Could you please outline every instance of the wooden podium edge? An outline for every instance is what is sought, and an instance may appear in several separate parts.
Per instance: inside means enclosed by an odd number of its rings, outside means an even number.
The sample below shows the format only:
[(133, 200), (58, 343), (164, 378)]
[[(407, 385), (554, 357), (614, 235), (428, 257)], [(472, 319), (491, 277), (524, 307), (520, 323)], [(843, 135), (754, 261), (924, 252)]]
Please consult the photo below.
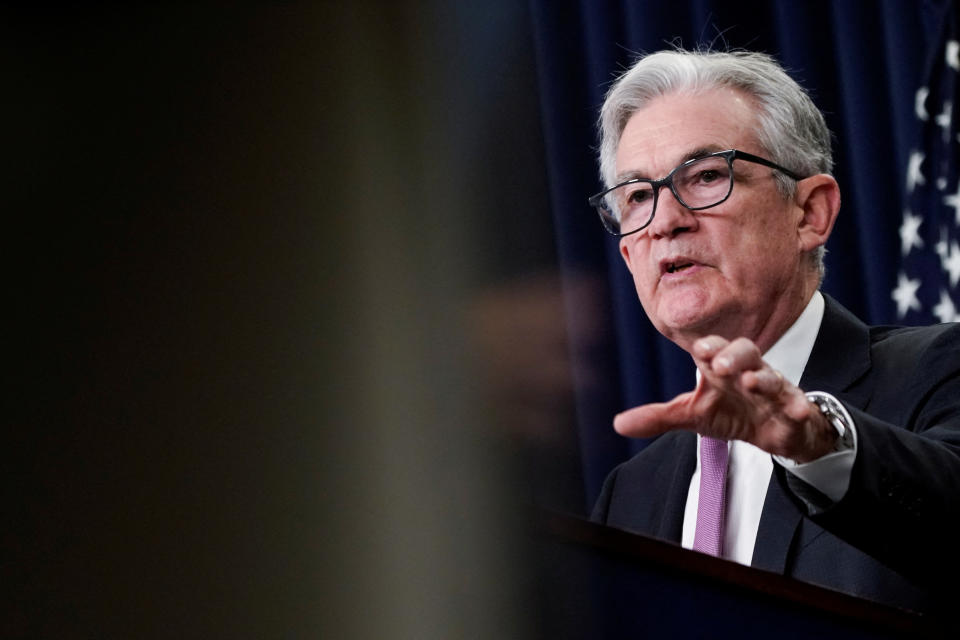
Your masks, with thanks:
[(941, 623), (929, 616), (904, 609), (900, 609), (780, 575), (685, 549), (673, 543), (592, 522), (575, 516), (550, 511), (540, 510), (536, 517), (538, 533), (565, 541), (576, 543), (637, 562), (712, 581), (749, 592), (760, 598), (788, 603), (801, 608), (807, 608), (877, 630), (902, 632), (913, 636), (940, 638), (952, 637)]

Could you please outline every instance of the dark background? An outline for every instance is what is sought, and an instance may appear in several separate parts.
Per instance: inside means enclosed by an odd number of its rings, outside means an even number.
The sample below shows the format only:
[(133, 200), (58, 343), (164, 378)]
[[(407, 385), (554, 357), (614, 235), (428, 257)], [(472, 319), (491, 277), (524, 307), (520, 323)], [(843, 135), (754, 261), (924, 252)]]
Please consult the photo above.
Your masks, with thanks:
[[(862, 281), (896, 272), (878, 246), (895, 247), (907, 131), (887, 120), (908, 118), (924, 56), (931, 2), (855, 2), (585, 2), (349, 3), (58, 8), (0, 8), (4, 130), (5, 434), (2, 450), (2, 583), (7, 589), (0, 636), (53, 638), (280, 637), (525, 637), (538, 629), (531, 615), (542, 589), (529, 567), (523, 524), (529, 504), (583, 515), (609, 468), (639, 446), (611, 433), (610, 416), (628, 404), (668, 396), (692, 375), (640, 316), (632, 289), (585, 197), (597, 189), (593, 123), (605, 86), (636, 51), (659, 49), (674, 37), (767, 49), (799, 68), (838, 134), (842, 186), (855, 159), (869, 159), (845, 207), (846, 241), (831, 254), (829, 285), (857, 312), (883, 312), (862, 296)], [(839, 88), (881, 59), (875, 71), (899, 88), (867, 83), (865, 94), (845, 99)], [(887, 223), (858, 236), (862, 223), (881, 211)], [(894, 131), (896, 151), (871, 149)]]
[(296, 4), (0, 9), (4, 105), (5, 387), (7, 428), (3, 454), (3, 636), (52, 638), (247, 637), (447, 637), (520, 635), (523, 600), (504, 485), (526, 490), (508, 471), (539, 455), (487, 417), (490, 397), (468, 363), (479, 341), (463, 330), (482, 322), (512, 334), (499, 291), (506, 280), (547, 269), (554, 259), (546, 203), (529, 21), (525, 6), (504, 2), (477, 7), (363, 2)]

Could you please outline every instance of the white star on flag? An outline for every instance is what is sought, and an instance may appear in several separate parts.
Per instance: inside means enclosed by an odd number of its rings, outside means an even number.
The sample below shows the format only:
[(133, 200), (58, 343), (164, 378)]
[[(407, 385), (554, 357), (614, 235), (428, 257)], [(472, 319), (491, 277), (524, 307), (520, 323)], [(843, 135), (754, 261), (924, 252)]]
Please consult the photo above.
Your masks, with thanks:
[(921, 171), (921, 166), (926, 156), (920, 151), (912, 151), (908, 161), (907, 176), (907, 192), (911, 194), (917, 185), (921, 185), (925, 184), (925, 179)]
[(960, 182), (958, 182), (958, 188), (956, 193), (950, 195), (944, 196), (943, 201), (944, 205), (948, 206), (953, 208), (956, 216), (956, 224), (960, 226)]
[(960, 2), (944, 3), (943, 23), (945, 27), (939, 42), (932, 43), (925, 80), (913, 97), (919, 135), (906, 160), (905, 177), (906, 190), (902, 221), (898, 230), (901, 256), (896, 285), (891, 293), (897, 319), (909, 324), (959, 321), (960, 297), (960, 19)]
[(942, 262), (943, 269), (949, 274), (950, 287), (956, 287), (960, 277), (960, 246), (955, 240), (950, 247), (949, 255)]
[(949, 251), (949, 236), (946, 227), (942, 227), (941, 230), (940, 239), (935, 246), (935, 251), (942, 261), (947, 259)]
[(945, 50), (945, 60), (949, 67), (956, 71), (960, 71), (960, 43), (952, 40), (947, 42)]
[(906, 256), (913, 247), (922, 248), (923, 242), (918, 232), (924, 220), (919, 216), (914, 216), (908, 208), (904, 212), (903, 222), (900, 228), (900, 232), (902, 255)]
[(935, 121), (938, 126), (943, 130), (942, 132), (944, 143), (949, 140), (952, 118), (952, 103), (949, 101), (945, 101), (942, 112), (936, 116)]
[(953, 322), (958, 320), (958, 316), (957, 311), (952, 299), (946, 290), (942, 289), (939, 303), (933, 309), (933, 314), (940, 319), (941, 322)]
[(915, 113), (918, 119), (922, 121), (928, 120), (929, 116), (926, 107), (926, 100), (930, 90), (926, 87), (922, 87), (917, 90), (915, 97)]
[(896, 303), (898, 316), (902, 319), (909, 309), (920, 311), (920, 304), (916, 294), (920, 286), (920, 280), (910, 279), (902, 272), (898, 275), (898, 284), (891, 296)]

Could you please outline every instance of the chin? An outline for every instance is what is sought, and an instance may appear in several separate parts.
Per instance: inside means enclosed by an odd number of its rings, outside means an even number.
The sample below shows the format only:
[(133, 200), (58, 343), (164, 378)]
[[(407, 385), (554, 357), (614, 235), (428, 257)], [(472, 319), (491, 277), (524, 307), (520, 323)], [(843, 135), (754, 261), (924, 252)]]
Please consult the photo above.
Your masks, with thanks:
[(677, 331), (687, 331), (694, 330), (708, 322), (710, 318), (716, 315), (709, 294), (701, 291), (692, 294), (688, 293), (681, 296), (671, 296), (671, 299), (662, 301), (657, 307), (657, 316), (661, 324)]
[(708, 322), (707, 319), (701, 316), (695, 317), (672, 318), (660, 323), (660, 331), (667, 337), (675, 341), (674, 338), (688, 337), (692, 335), (697, 336), (703, 336), (710, 335), (714, 332), (709, 329), (712, 323)]
[(704, 328), (710, 324), (704, 316), (691, 314), (683, 316), (660, 316), (655, 319), (651, 318), (656, 329), (666, 338), (684, 348), (686, 343), (692, 338), (701, 337), (712, 333)]

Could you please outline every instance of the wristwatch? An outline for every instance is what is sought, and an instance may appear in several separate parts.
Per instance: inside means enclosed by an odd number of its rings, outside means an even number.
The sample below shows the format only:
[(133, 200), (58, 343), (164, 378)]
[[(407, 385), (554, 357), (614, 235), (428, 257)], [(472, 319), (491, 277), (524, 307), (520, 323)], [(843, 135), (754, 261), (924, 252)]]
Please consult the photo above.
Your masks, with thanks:
[(823, 392), (814, 391), (805, 394), (807, 399), (818, 407), (823, 416), (829, 421), (839, 433), (833, 451), (837, 452), (851, 450), (855, 448), (853, 437), (853, 421), (845, 407), (831, 395)]

